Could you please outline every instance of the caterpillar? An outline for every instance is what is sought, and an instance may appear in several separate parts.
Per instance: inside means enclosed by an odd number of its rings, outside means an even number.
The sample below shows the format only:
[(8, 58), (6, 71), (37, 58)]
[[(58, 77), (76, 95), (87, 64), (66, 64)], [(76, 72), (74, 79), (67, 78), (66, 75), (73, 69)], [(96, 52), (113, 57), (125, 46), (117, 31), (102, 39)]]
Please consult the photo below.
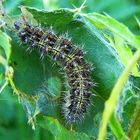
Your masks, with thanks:
[(67, 37), (58, 36), (52, 31), (35, 26), (32, 25), (28, 23), (24, 20), (17, 20), (14, 24), (14, 28), (16, 31), (18, 36), (22, 42), (24, 44), (28, 45), (29, 49), (33, 50), (34, 49), (38, 50), (40, 55), (44, 57), (45, 55), (49, 55), (50, 56), (52, 60), (59, 62), (66, 74), (66, 76), (68, 80), (68, 87), (69, 87), (63, 97), (61, 111), (62, 109), (62, 114), (65, 120), (70, 123), (74, 123), (84, 118), (85, 114), (87, 111), (88, 107), (90, 104), (90, 98), (92, 94), (90, 90), (92, 89), (93, 83), (91, 79), (91, 73), (92, 69), (91, 64), (88, 63), (84, 58), (84, 52), (74, 44), (72, 43), (70, 39), (66, 38)]

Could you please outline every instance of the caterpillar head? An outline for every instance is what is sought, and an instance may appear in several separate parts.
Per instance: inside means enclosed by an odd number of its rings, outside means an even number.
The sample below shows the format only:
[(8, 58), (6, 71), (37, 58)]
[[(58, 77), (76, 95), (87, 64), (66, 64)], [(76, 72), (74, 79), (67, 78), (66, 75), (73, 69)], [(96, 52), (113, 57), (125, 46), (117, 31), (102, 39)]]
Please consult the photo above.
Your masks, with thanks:
[(24, 18), (25, 17), (21, 17), (16, 21), (14, 23), (14, 28), (20, 38), (24, 44), (27, 44), (29, 40), (28, 32), (32, 32), (33, 31), (29, 29), (31, 29), (31, 27), (26, 21)]
[(24, 17), (20, 17), (17, 21), (14, 22), (14, 29), (18, 31), (21, 29), (23, 29), (27, 26), (27, 22), (25, 21)]

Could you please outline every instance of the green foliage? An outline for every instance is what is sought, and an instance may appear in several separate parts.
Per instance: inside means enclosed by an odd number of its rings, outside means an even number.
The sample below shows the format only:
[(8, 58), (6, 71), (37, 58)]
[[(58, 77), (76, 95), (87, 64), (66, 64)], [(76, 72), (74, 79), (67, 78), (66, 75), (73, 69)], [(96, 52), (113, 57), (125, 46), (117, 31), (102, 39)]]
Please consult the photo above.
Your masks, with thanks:
[(140, 137), (140, 132), (139, 134), (140, 127), (139, 123), (136, 122), (140, 122), (140, 116), (139, 118), (140, 110), (140, 103), (138, 100), (137, 105), (135, 109), (135, 111), (133, 117), (135, 118), (133, 118), (129, 128), (128, 135), (130, 138), (131, 139), (139, 139)]
[[(140, 85), (140, 74), (137, 61), (140, 56), (139, 51), (140, 42), (137, 36), (132, 33), (125, 25), (112, 18), (107, 15), (103, 15), (98, 13), (92, 13), (88, 14), (82, 13), (76, 9), (60, 9), (49, 12), (44, 10), (38, 10), (43, 7), (43, 3), (40, 1), (34, 1), (26, 2), (25, 0), (21, 0), (17, 2), (5, 1), (4, 5), (7, 12), (11, 17), (16, 14), (20, 13), (16, 6), (22, 4), (35, 7), (36, 8), (21, 6), (21, 12), (24, 16), (28, 22), (34, 25), (38, 24), (45, 28), (53, 27), (53, 29), (57, 35), (61, 35), (67, 33), (74, 43), (81, 47), (84, 45), (83, 50), (87, 52), (85, 57), (95, 68), (91, 75), (93, 80), (98, 84), (91, 90), (96, 96), (92, 97), (91, 101), (94, 106), (91, 105), (88, 112), (83, 121), (73, 125), (67, 125), (61, 116), (59, 102), (63, 90), (65, 90), (64, 85), (66, 81), (63, 72), (60, 72), (61, 66), (53, 62), (47, 55), (44, 60), (40, 60), (38, 52), (33, 52), (29, 53), (25, 45), (19, 45), (17, 36), (15, 31), (11, 32), (7, 31), (8, 28), (11, 30), (12, 25), (6, 28), (3, 24), (0, 32), (0, 86), (1, 100), (5, 95), (7, 99), (7, 104), (1, 103), (2, 104), (0, 109), (2, 118), (0, 122), (2, 127), (0, 127), (1, 131), (0, 139), (10, 139), (11, 136), (14, 139), (20, 139), (16, 131), (20, 127), (18, 131), (22, 139), (39, 139), (62, 140), (68, 139), (75, 140), (79, 139), (81, 140), (96, 139), (97, 137), (100, 139), (106, 135), (111, 140), (115, 138), (120, 139), (128, 139), (130, 138), (138, 140), (139, 136), (139, 120), (137, 116), (139, 109), (135, 107), (139, 99)], [(11, 96), (12, 91), (16, 94), (25, 112), (29, 122), (35, 130), (34, 133), (28, 125), (26, 125), (25, 114), (22, 112), (17, 100)], [(14, 122), (16, 127), (8, 129), (9, 137), (5, 134), (5, 121), (11, 121), (17, 116), (18, 120)], [(55, 7), (65, 7), (65, 4), (70, 6), (69, 1), (62, 2), (60, 1), (52, 5)], [(107, 2), (100, 1), (103, 5), (99, 9), (103, 7), (109, 7)], [(9, 109), (8, 114), (4, 113), (5, 105)], [(3, 22), (7, 22), (7, 17), (2, 17)], [(14, 105), (19, 109), (16, 115)], [(138, 48), (137, 57), (133, 54)], [(110, 129), (106, 133), (107, 123)], [(86, 12), (90, 11), (91, 6), (89, 6)], [(117, 4), (108, 0), (112, 5)], [(23, 126), (21, 120), (25, 120)], [(99, 125), (101, 122), (100, 131), (99, 130)], [(75, 2), (81, 4), (81, 1)], [(130, 73), (131, 71), (131, 77), (128, 77)], [(8, 125), (12, 122), (6, 122)], [(15, 21), (11, 18), (12, 23)], [(91, 1), (87, 1), (87, 3), (91, 3)], [(135, 117), (132, 117), (133, 112)], [(129, 127), (130, 122), (131, 122), (131, 126)], [(33, 134), (29, 136), (31, 132)], [(103, 111), (103, 116), (101, 115)], [(135, 130), (132, 129), (133, 126)], [(7, 85), (9, 84), (10, 88)]]
[[(111, 38), (112, 35), (108, 37), (105, 33), (105, 35), (108, 40), (109, 40), (110, 46), (114, 48), (116, 51), (122, 63), (122, 64), (126, 66), (128, 64), (128, 60), (130, 57), (131, 59), (133, 55), (131, 51), (131, 50), (125, 42), (126, 40), (128, 43), (128, 44), (133, 46), (134, 47), (139, 48), (140, 44), (140, 42), (137, 36), (136, 36), (126, 27), (125, 26), (114, 19), (110, 17), (101, 15), (102, 14), (95, 13), (86, 15), (84, 16), (94, 25), (98, 28), (101, 29), (106, 29), (112, 32), (113, 34), (114, 40), (112, 39)], [(132, 72), (134, 76), (139, 76), (139, 73), (137, 67), (135, 67)], [(115, 24), (115, 28), (114, 26)]]
[(4, 50), (6, 57), (6, 58), (8, 61), (10, 56), (11, 50), (10, 39), (6, 34), (1, 31), (0, 32), (1, 46)]
[(105, 103), (105, 108), (103, 114), (103, 118), (101, 124), (99, 136), (99, 138), (97, 139), (101, 140), (105, 138), (106, 132), (107, 123), (109, 120), (114, 111), (116, 103), (117, 103), (117, 100), (119, 96), (119, 94), (121, 91), (127, 79), (129, 74), (132, 70), (132, 69), (136, 64), (137, 62), (140, 58), (140, 48), (135, 54), (131, 60), (128, 65), (123, 72), (119, 78), (113, 89), (109, 98)]
[[(122, 22), (126, 25), (133, 31), (138, 34), (140, 33), (140, 30), (138, 24), (135, 19), (134, 16), (138, 18), (139, 20), (140, 16), (140, 4), (139, 0), (119, 0), (86, 0), (85, 7), (83, 8), (83, 12), (85, 13), (100, 12), (100, 13), (104, 12)], [(48, 0), (48, 3), (46, 4), (47, 8), (51, 8), (50, 7), (54, 9), (61, 8), (69, 8), (80, 7), (84, 0), (65, 0), (67, 1), (61, 0)]]

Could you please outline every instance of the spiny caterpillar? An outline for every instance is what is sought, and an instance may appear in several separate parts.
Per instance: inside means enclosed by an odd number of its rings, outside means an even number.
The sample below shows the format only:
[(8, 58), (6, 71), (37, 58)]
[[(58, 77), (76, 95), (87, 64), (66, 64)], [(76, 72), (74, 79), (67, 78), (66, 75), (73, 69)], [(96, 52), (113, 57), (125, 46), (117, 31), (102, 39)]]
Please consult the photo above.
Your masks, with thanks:
[(48, 55), (55, 61), (59, 62), (61, 65), (66, 74), (68, 81), (68, 85), (69, 87), (63, 98), (62, 105), (62, 113), (64, 117), (65, 120), (70, 123), (73, 123), (82, 119), (87, 111), (87, 109), (90, 103), (90, 98), (92, 94), (90, 91), (91, 87), (92, 87), (93, 83), (90, 76), (91, 72), (91, 66), (84, 58), (84, 52), (70, 41), (70, 40), (65, 37), (55, 35), (52, 31), (45, 29), (47, 30), (29, 24), (24, 20), (19, 20), (14, 23), (14, 27), (17, 32), (18, 35), (22, 42), (23, 43), (29, 46), (29, 49), (37, 49), (39, 52), (41, 56)]

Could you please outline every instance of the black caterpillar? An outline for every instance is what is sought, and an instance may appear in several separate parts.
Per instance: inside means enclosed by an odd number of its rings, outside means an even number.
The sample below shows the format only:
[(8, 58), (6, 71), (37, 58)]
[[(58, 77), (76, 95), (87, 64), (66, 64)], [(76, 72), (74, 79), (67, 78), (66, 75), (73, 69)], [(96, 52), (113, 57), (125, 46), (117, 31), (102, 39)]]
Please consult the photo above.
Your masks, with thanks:
[(90, 96), (93, 94), (90, 92), (91, 86), (92, 88), (93, 83), (90, 76), (91, 72), (91, 66), (84, 58), (84, 54), (82, 50), (75, 45), (68, 39), (66, 37), (62, 37), (55, 35), (52, 31), (39, 28), (40, 27), (33, 26), (24, 21), (19, 20), (14, 23), (14, 27), (17, 32), (18, 35), (23, 43), (28, 45), (30, 50), (31, 49), (37, 49), (39, 52), (41, 56), (48, 55), (54, 60), (59, 62), (62, 66), (66, 74), (68, 81), (69, 88), (66, 94), (64, 95), (62, 103), (62, 112), (64, 117), (66, 121), (72, 123), (82, 119), (87, 111), (87, 107), (89, 106), (90, 102)]

